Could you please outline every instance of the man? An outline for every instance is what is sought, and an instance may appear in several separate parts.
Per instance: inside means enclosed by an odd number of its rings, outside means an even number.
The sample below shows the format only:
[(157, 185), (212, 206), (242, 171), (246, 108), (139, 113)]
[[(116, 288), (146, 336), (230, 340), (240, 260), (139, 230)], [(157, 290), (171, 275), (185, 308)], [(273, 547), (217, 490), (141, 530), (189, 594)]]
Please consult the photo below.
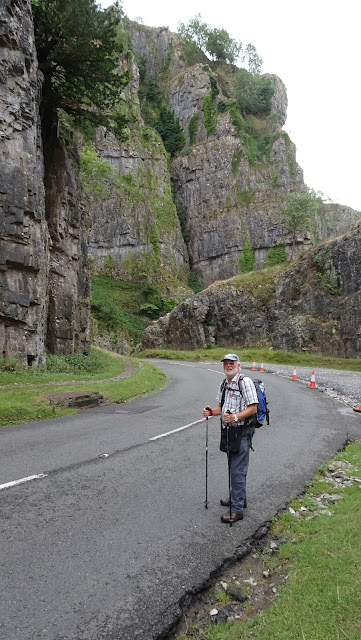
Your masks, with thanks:
[(241, 367), (239, 357), (235, 354), (226, 354), (222, 360), (226, 379), (225, 386), (221, 384), (217, 396), (218, 405), (214, 408), (207, 407), (202, 411), (205, 418), (212, 416), (221, 416), (221, 426), (222, 430), (230, 426), (240, 428), (235, 432), (239, 437), (236, 451), (227, 451), (231, 487), (230, 492), (231, 505), (228, 498), (221, 499), (221, 505), (229, 507), (229, 511), (221, 516), (222, 523), (232, 523), (243, 519), (243, 510), (246, 506), (246, 479), (249, 461), (249, 452), (255, 428), (247, 423), (247, 419), (257, 412), (258, 397), (253, 381), (248, 377), (243, 377), (241, 381), (242, 395), (239, 388), (240, 369)]

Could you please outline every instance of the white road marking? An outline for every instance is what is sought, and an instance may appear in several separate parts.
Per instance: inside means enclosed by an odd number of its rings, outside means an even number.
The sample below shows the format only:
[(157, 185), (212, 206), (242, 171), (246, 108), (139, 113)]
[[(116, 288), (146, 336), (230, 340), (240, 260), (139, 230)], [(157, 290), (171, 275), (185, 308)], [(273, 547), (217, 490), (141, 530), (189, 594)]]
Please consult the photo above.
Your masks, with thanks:
[(39, 479), (43, 478), (47, 476), (47, 474), (41, 473), (41, 474), (29, 476), (18, 480), (13, 481), (0, 485), (0, 490), (15, 486), (32, 480)]
[(184, 426), (178, 428), (174, 430), (158, 435), (149, 439), (151, 441), (157, 440), (158, 439), (175, 433), (190, 427), (206, 420), (207, 419), (203, 418), (202, 419), (195, 421)]

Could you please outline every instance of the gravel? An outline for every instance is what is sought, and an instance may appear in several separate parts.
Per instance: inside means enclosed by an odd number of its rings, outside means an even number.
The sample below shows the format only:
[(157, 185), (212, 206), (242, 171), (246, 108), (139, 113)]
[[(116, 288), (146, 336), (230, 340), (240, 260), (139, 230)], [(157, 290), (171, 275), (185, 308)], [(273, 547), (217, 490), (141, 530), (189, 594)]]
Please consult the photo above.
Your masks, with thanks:
[[(361, 372), (357, 372), (320, 368), (313, 369), (301, 366), (296, 368), (297, 381), (309, 385), (311, 380), (311, 376), (313, 371), (315, 372), (316, 387), (323, 391), (331, 397), (353, 408), (359, 408), (361, 404)], [(266, 373), (271, 373), (288, 378), (292, 378), (294, 368), (289, 365), (281, 365), (264, 363), (263, 367)], [(252, 363), (242, 363), (242, 369), (252, 369)], [(253, 373), (259, 375), (259, 370), (252, 372)]]

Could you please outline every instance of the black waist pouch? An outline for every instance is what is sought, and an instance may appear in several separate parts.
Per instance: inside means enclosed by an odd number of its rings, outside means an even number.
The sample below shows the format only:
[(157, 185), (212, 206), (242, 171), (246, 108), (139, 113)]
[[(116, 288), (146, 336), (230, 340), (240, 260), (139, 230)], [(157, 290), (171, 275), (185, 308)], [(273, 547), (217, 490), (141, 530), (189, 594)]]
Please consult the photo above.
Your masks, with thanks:
[(241, 435), (242, 431), (242, 427), (229, 425), (227, 428), (222, 425), (221, 430), (220, 450), (227, 453), (230, 452), (238, 452), (240, 447)]

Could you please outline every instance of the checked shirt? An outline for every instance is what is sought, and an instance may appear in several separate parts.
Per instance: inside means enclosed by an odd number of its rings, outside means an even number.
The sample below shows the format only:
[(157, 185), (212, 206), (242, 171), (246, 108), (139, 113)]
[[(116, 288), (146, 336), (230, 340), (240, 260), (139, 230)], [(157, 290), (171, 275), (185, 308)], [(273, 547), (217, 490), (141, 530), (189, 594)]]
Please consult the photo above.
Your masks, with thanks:
[[(258, 403), (258, 399), (256, 390), (252, 380), (248, 377), (244, 377), (241, 381), (242, 395), (239, 390), (238, 380), (241, 374), (237, 373), (229, 384), (227, 381), (224, 403), (222, 410), (222, 423), (224, 414), (228, 410), (233, 414), (237, 413), (243, 410), (249, 405)], [(220, 385), (217, 396), (217, 402), (220, 403), (222, 396), (221, 385)], [(244, 420), (237, 424), (244, 425)]]

